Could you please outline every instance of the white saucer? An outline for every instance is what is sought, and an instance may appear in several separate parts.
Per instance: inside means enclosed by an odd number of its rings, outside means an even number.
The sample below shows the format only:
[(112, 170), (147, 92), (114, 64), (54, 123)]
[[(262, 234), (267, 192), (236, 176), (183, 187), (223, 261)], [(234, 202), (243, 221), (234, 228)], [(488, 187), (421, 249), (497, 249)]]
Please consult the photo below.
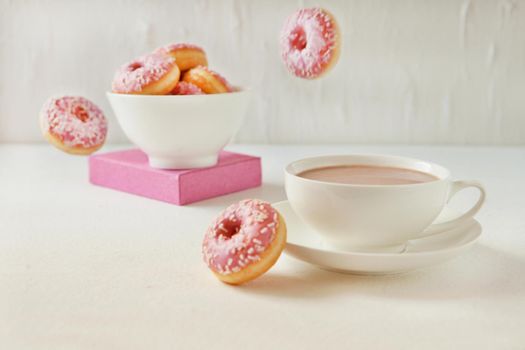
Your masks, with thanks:
[[(337, 251), (324, 244), (323, 240), (296, 215), (287, 200), (273, 204), (285, 219), (287, 227), (287, 242), (285, 253), (295, 258), (322, 268), (339, 272), (370, 275), (390, 274), (405, 272), (433, 265), (450, 259), (464, 252), (478, 239), (481, 233), (481, 225), (474, 219), (464, 224), (434, 236), (409, 241), (405, 250), (401, 253), (371, 253), (344, 251)], [(435, 222), (446, 221), (456, 216), (458, 212), (446, 207)]]

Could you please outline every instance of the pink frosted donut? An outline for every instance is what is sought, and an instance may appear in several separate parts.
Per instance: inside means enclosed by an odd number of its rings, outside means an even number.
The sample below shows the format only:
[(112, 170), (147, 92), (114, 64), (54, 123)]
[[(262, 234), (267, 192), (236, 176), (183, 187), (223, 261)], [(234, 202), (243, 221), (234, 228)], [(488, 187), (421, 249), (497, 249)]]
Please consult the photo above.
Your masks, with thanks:
[(234, 89), (225, 78), (218, 73), (204, 66), (197, 66), (185, 72), (182, 78), (182, 81), (190, 83), (200, 88), (204, 93), (209, 94), (224, 93), (236, 91)]
[(171, 93), (173, 95), (200, 95), (205, 93), (200, 89), (200, 88), (195, 85), (194, 84), (182, 81), (179, 81)]
[(201, 47), (194, 44), (188, 43), (171, 43), (156, 49), (153, 53), (164, 52), (168, 52), (180, 50), (185, 49), (189, 49), (196, 50), (204, 52), (204, 51)]
[(282, 28), (280, 40), (282, 57), (285, 64), (289, 71), (298, 77), (302, 78), (311, 79), (319, 77), (335, 65), (338, 59), (340, 51), (340, 37), (337, 23), (334, 17), (326, 10), (319, 8), (308, 8), (301, 9), (289, 17)]
[(162, 53), (167, 54), (174, 58), (181, 72), (188, 70), (197, 66), (207, 66), (208, 63), (205, 51), (200, 47), (192, 44), (182, 43), (177, 43), (173, 44), (166, 45), (155, 50), (154, 53)]
[(129, 94), (162, 95), (170, 93), (174, 88), (179, 80), (180, 76), (180, 71), (177, 65), (174, 58), (166, 54), (158, 53), (143, 56), (121, 66), (115, 74), (112, 85), (112, 89), (114, 93)]
[(225, 209), (208, 229), (205, 235), (202, 248), (204, 259), (210, 269), (221, 281), (231, 284), (240, 284), (256, 278), (268, 270), (276, 262), (284, 247), (286, 240), (286, 226), (281, 216), (269, 203), (254, 199), (248, 199), (232, 205)]
[(104, 144), (107, 133), (107, 121), (103, 113), (100, 108), (90, 101), (82, 97), (75, 96), (52, 97), (44, 104), (40, 114), (40, 123), (43, 134), (49, 142), (58, 148), (66, 152), (73, 154), (81, 154), (83, 155), (92, 153), (98, 149)]

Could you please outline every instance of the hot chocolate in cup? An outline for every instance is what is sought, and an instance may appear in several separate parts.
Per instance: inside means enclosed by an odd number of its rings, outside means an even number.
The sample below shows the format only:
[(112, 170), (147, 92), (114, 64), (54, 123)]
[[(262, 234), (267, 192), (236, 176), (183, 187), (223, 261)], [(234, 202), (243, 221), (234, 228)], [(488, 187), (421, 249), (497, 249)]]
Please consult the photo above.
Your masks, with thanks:
[[(294, 161), (285, 168), (285, 187), (287, 196), (292, 208), (305, 223), (313, 228), (328, 244), (336, 249), (369, 252), (400, 252), (409, 240), (436, 234), (468, 221), (480, 210), (485, 198), (485, 190), (479, 182), (472, 180), (452, 181), (449, 170), (439, 165), (420, 160), (397, 156), (379, 155), (334, 155), (308, 158)], [(436, 224), (432, 224), (451, 197), (460, 190), (470, 187), (477, 188), (480, 192), (479, 199), (467, 212), (447, 222)]]

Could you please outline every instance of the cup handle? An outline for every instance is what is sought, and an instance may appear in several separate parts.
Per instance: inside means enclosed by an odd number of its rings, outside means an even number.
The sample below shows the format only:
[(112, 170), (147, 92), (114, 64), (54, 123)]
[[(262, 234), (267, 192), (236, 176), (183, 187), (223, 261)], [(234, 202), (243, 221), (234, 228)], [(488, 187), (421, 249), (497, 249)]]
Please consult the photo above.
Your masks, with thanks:
[(485, 201), (486, 195), (485, 189), (480, 182), (473, 180), (461, 180), (452, 182), (446, 203), (447, 201), (447, 204), (456, 193), (466, 188), (472, 187), (477, 188), (480, 192), (479, 198), (472, 208), (463, 214), (451, 220), (442, 223), (432, 224), (420, 234), (417, 238), (425, 237), (437, 234), (450, 229), (458, 225), (468, 221), (477, 213)]

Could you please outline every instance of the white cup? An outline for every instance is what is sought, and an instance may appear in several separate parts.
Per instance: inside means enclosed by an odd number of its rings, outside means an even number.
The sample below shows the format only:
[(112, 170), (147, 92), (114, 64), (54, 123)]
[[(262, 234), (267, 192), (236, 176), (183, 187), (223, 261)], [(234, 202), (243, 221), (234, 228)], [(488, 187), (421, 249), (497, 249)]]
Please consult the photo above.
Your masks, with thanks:
[[(485, 200), (485, 190), (478, 181), (452, 181), (448, 170), (442, 166), (419, 160), (404, 157), (381, 155), (337, 155), (308, 158), (293, 162), (285, 168), (285, 188), (290, 205), (303, 221), (314, 229), (330, 245), (340, 250), (377, 251), (401, 251), (408, 240), (433, 235), (470, 220), (479, 210)], [(300, 172), (316, 168), (342, 165), (366, 165), (395, 167), (416, 170), (436, 176), (437, 180), (423, 183), (398, 185), (358, 185), (337, 183), (308, 179), (298, 176)], [(437, 224), (432, 224), (452, 196), (459, 191), (468, 187), (477, 188), (480, 192), (479, 198), (473, 207), (460, 216), (448, 222)]]

